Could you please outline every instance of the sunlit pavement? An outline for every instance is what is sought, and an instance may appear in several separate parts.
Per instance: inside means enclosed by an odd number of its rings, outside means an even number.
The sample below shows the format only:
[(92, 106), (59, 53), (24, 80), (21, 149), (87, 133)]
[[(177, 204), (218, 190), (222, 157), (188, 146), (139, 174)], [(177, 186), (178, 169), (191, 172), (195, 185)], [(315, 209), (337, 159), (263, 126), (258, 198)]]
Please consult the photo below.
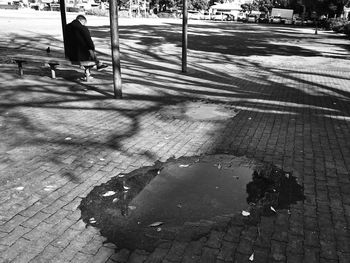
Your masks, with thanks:
[[(49, 70), (42, 65), (24, 65), (24, 78), (18, 79), (16, 64), (8, 64), (5, 55), (23, 52), (42, 54), (49, 45), (53, 53), (62, 53), (62, 43), (58, 13), (19, 12), (0, 10), (0, 59), (2, 69), (0, 73), (0, 150), (0, 262), (350, 262), (350, 140), (350, 90), (349, 41), (345, 36), (323, 31), (315, 36), (313, 28), (286, 27), (266, 25), (195, 21), (190, 21), (189, 31), (188, 74), (181, 73), (181, 21), (161, 19), (121, 19), (120, 35), (124, 100), (113, 100), (111, 69), (93, 73), (95, 78), (90, 84), (77, 81), (82, 71), (77, 68), (59, 68), (56, 80), (50, 79)], [(105, 243), (97, 228), (84, 225), (78, 207), (81, 201), (93, 188), (121, 173), (126, 173), (159, 160), (164, 161), (170, 157), (193, 156), (217, 152), (223, 152), (271, 163), (293, 173), (304, 188), (305, 201), (291, 206), (290, 210), (278, 210), (275, 216), (263, 217), (257, 225), (246, 224), (239, 210), (236, 216), (220, 216), (212, 220), (185, 224), (186, 233), (199, 231), (196, 240), (177, 232), (160, 244), (154, 252), (120, 250), (116, 252), (114, 244)], [(101, 59), (110, 64), (108, 18), (87, 18)], [(207, 120), (188, 118), (183, 112), (205, 104), (228, 106), (239, 113), (232, 118)]]

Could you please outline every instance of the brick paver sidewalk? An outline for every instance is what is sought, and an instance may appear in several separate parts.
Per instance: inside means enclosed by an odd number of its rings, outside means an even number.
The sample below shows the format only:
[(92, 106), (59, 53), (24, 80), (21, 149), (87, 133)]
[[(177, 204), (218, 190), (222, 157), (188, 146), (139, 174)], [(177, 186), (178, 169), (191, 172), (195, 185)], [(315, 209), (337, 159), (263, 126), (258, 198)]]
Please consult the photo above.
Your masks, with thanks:
[[(201, 58), (201, 51), (192, 51), (193, 60), (188, 75), (183, 75), (168, 66), (161, 70), (163, 61), (155, 66), (146, 66), (158, 61), (153, 57), (138, 69), (134, 69), (129, 59), (123, 72), (125, 100), (110, 99), (110, 81), (98, 78), (111, 73), (101, 73), (93, 86), (85, 86), (60, 78), (51, 81), (39, 68), (30, 68), (25, 79), (18, 79), (13, 65), (3, 65), (1, 74), (0, 137), (0, 262), (252, 262), (287, 262), (350, 262), (350, 68), (331, 62), (338, 59), (327, 55), (315, 56), (316, 65), (295, 61), (288, 63), (284, 57), (268, 58), (265, 63), (234, 60), (222, 61), (205, 57)], [(151, 165), (156, 161), (174, 157), (198, 155), (217, 151), (225, 152), (272, 163), (295, 175), (304, 188), (305, 201), (292, 206), (290, 211), (279, 210), (275, 216), (262, 218), (258, 225), (248, 225), (239, 217), (223, 216), (183, 226), (189, 231), (201, 231), (197, 240), (179, 233), (160, 245), (154, 252), (120, 250), (116, 253), (114, 245), (105, 242), (98, 229), (86, 225), (80, 218), (79, 203), (94, 187), (121, 173), (129, 172), (144, 165)], [(215, 121), (195, 120), (181, 117), (181, 110), (193, 105), (199, 106), (205, 103), (229, 106), (240, 112), (233, 118)], [(167, 118), (164, 113), (169, 109), (180, 112), (177, 118)], [(317, 37), (326, 41), (317, 43), (321, 49), (332, 36), (322, 34)]]

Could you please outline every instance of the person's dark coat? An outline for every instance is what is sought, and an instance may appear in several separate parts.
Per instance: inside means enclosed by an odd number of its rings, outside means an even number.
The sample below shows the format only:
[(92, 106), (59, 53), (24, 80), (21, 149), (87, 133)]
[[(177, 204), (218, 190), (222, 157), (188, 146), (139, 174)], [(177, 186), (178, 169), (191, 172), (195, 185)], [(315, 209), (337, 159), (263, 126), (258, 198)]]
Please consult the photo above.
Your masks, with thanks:
[(84, 61), (93, 60), (89, 51), (90, 50), (96, 50), (89, 31), (87, 27), (81, 24), (78, 20), (75, 20), (65, 26), (65, 48), (66, 56), (72, 61), (77, 62)]

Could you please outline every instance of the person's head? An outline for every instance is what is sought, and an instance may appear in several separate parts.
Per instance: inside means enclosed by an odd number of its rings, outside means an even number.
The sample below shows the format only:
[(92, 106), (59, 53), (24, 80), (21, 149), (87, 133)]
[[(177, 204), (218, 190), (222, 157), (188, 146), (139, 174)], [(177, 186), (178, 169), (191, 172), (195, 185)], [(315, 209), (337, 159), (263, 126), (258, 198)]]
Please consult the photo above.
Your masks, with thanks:
[(78, 15), (76, 18), (76, 20), (77, 20), (83, 25), (84, 25), (88, 22), (87, 21), (86, 17), (82, 15)]

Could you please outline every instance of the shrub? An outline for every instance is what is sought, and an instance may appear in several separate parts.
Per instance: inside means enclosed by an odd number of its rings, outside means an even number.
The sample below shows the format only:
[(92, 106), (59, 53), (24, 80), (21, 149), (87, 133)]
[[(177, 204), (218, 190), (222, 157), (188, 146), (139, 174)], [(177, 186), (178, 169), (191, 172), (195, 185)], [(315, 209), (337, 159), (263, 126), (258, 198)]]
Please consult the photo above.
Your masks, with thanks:
[(93, 8), (91, 9), (85, 10), (85, 14), (87, 15), (102, 16), (108, 16), (109, 14), (109, 10), (97, 8)]
[(326, 23), (326, 29), (332, 30), (338, 33), (343, 33), (344, 31), (344, 27), (348, 22), (347, 20), (340, 18), (330, 18), (332, 19), (328, 19)]

